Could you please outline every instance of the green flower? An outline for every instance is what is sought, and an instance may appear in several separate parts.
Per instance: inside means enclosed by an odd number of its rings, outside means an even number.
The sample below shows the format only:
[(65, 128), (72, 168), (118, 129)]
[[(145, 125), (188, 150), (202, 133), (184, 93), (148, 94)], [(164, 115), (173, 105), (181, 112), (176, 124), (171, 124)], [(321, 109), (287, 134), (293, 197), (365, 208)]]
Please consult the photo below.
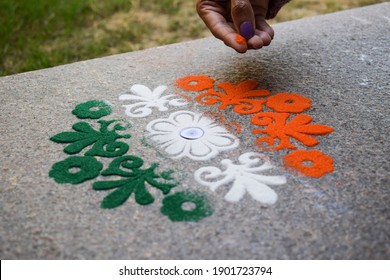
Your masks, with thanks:
[(90, 179), (92, 179), (98, 176), (104, 165), (98, 161), (94, 157), (88, 156), (74, 156), (66, 159), (62, 161), (55, 163), (49, 173), (49, 176), (53, 178), (58, 183), (62, 184), (67, 183), (74, 184), (78, 184)]
[(107, 103), (109, 102), (96, 100), (92, 100), (84, 103), (78, 104), (72, 112), (74, 115), (81, 119), (98, 119), (105, 116), (110, 115), (112, 111), (111, 105)]
[[(166, 197), (162, 200), (163, 205), (161, 209), (161, 213), (167, 216), (172, 221), (176, 222), (183, 221), (196, 222), (206, 217), (211, 215), (213, 212), (212, 206), (207, 198), (203, 193), (190, 191), (185, 191), (181, 192), (178, 192), (172, 195)], [(190, 208), (185, 210), (185, 204), (189, 204)]]

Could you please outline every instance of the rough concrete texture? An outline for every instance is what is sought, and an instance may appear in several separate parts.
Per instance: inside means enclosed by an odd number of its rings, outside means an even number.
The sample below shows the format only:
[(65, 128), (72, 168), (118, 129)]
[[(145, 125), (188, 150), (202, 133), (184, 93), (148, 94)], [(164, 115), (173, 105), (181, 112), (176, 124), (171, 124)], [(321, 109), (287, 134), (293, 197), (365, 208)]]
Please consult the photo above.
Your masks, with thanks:
[[(377, 5), (274, 25), (276, 37), (269, 47), (241, 55), (226, 47), (218, 40), (210, 38), (91, 60), (23, 74), (0, 78), (0, 126), (1, 130), (0, 169), (0, 259), (389, 259), (390, 255), (390, 179), (390, 147), (388, 139), (390, 132), (390, 52), (390, 2)], [(287, 178), (286, 185), (272, 186), (280, 199), (271, 207), (262, 207), (248, 195), (235, 204), (222, 199), (227, 190), (222, 188), (214, 192), (196, 182), (192, 173), (202, 166), (211, 165), (220, 167), (219, 162), (225, 158), (236, 159), (240, 154), (250, 151), (259, 151), (254, 144), (256, 136), (251, 133), (250, 117), (234, 113), (231, 107), (221, 112), (229, 120), (243, 124), (243, 133), (237, 135), (241, 142), (237, 149), (223, 152), (209, 161), (173, 160), (163, 155), (157, 146), (144, 143), (145, 127), (153, 119), (167, 116), (177, 109), (173, 107), (163, 113), (156, 110), (146, 118), (129, 118), (133, 126), (128, 132), (133, 136), (125, 141), (130, 144), (130, 153), (142, 157), (147, 165), (156, 162), (175, 171), (181, 182), (176, 190), (193, 189), (202, 190), (213, 203), (214, 215), (197, 222), (172, 222), (160, 212), (162, 193), (153, 191), (156, 201), (148, 206), (137, 205), (133, 198), (114, 210), (101, 209), (99, 205), (108, 192), (93, 191), (90, 181), (78, 185), (58, 184), (47, 175), (53, 164), (66, 158), (62, 145), (49, 141), (50, 137), (62, 131), (69, 131), (77, 120), (71, 112), (77, 104), (93, 99), (106, 100), (114, 105), (112, 118), (125, 118), (123, 103), (117, 98), (135, 84), (142, 84), (152, 88), (165, 84), (172, 89), (176, 78), (199, 74), (211, 76), (219, 82), (228, 81), (235, 84), (252, 78), (274, 94), (282, 91), (299, 93), (312, 100), (312, 108), (305, 112), (313, 117), (315, 122), (335, 128), (332, 134), (318, 138), (320, 143), (316, 148), (331, 156), (335, 162), (335, 172), (317, 179), (296, 175), (283, 169), (282, 156), (291, 151), (264, 151), (276, 167), (272, 174), (284, 174)], [(186, 109), (202, 112), (217, 111), (217, 106), (202, 106), (193, 101)]]

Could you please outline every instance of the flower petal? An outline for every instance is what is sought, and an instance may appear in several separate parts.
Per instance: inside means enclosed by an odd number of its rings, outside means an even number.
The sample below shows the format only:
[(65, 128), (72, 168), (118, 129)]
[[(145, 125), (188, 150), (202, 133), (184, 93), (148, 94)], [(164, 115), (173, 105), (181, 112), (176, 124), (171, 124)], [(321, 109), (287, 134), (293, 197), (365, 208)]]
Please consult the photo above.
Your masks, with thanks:
[(270, 205), (274, 204), (277, 200), (277, 194), (270, 188), (266, 185), (252, 180), (247, 180), (246, 184), (246, 188), (248, 192), (253, 198), (254, 199), (260, 202), (265, 205)]
[(177, 158), (180, 158), (186, 155), (188, 149), (189, 149), (187, 141), (183, 140), (175, 140), (177, 141), (172, 141), (170, 144), (165, 147), (165, 151), (169, 154)]
[(207, 145), (207, 141), (203, 141), (201, 140), (199, 141), (192, 141), (190, 145), (191, 146), (190, 153), (195, 156), (198, 157), (203, 157), (208, 155), (211, 153), (213, 153), (213, 150)]
[(144, 98), (148, 100), (153, 99), (153, 94), (151, 90), (147, 87), (143, 85), (138, 84), (134, 84), (130, 89), (130, 91), (134, 94)]
[(173, 120), (177, 126), (181, 127), (194, 126), (198, 123), (194, 121), (196, 118), (196, 114), (192, 112), (188, 111), (180, 111), (173, 114)]
[[(173, 133), (177, 131), (178, 129), (178, 127), (174, 124), (170, 122), (164, 121), (158, 121), (156, 122), (152, 122), (148, 124), (147, 129), (149, 131), (153, 133), (157, 133), (166, 132)], [(174, 137), (173, 135), (172, 137)]]
[(224, 197), (226, 201), (233, 202), (237, 202), (243, 198), (246, 192), (246, 190), (245, 185), (241, 184), (244, 183), (238, 180), (235, 180), (232, 187), (231, 188), (228, 193)]
[[(147, 129), (150, 133), (149, 138), (150, 138), (156, 141), (171, 155), (177, 158), (180, 158), (186, 156), (195, 160), (206, 160), (211, 158), (218, 154), (221, 151), (237, 147), (239, 142), (237, 138), (231, 134), (224, 128), (219, 126), (212, 120), (203, 116), (202, 114), (189, 111), (178, 111), (173, 113), (167, 119), (158, 119), (151, 122), (147, 125)], [(197, 129), (205, 133), (196, 137), (192, 138), (182, 137), (183, 129), (191, 129)], [(173, 144), (178, 145), (177, 143), (181, 144), (177, 147), (172, 146)]]
[(223, 148), (232, 147), (232, 148), (238, 146), (238, 139), (234, 137), (233, 139), (232, 135), (214, 135), (212, 136), (207, 137), (207, 141), (214, 146), (217, 147)]
[(153, 93), (154, 97), (154, 99), (158, 99), (164, 92), (165, 91), (169, 88), (168, 87), (164, 85), (162, 85), (158, 86), (158, 87), (154, 89)]

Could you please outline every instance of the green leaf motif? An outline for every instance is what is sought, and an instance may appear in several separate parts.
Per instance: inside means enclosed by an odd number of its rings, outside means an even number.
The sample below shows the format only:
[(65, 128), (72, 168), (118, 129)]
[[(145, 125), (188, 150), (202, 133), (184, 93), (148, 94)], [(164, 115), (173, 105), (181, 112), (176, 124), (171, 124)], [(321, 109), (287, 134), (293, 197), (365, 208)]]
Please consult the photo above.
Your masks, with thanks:
[(135, 200), (138, 204), (145, 205), (153, 203), (154, 199), (146, 187), (146, 183), (160, 190), (164, 194), (168, 194), (172, 188), (176, 186), (176, 182), (173, 182), (172, 171), (165, 171), (159, 174), (155, 170), (159, 165), (155, 163), (146, 169), (141, 169), (144, 163), (142, 159), (135, 156), (128, 155), (116, 158), (111, 163), (108, 168), (100, 174), (104, 176), (115, 175), (125, 177), (124, 179), (109, 181), (98, 181), (93, 184), (93, 189), (98, 190), (105, 190), (116, 189), (104, 198), (101, 205), (102, 208), (114, 208), (121, 205), (134, 193)]
[(112, 130), (109, 130), (109, 125), (118, 121), (114, 120), (109, 121), (99, 120), (100, 127), (99, 131), (95, 130), (89, 123), (83, 122), (78, 122), (72, 126), (74, 132), (62, 132), (49, 139), (57, 143), (71, 143), (64, 150), (65, 153), (70, 154), (77, 154), (87, 147), (92, 145), (91, 149), (84, 154), (88, 156), (117, 157), (125, 154), (129, 149), (128, 144), (115, 141), (122, 138), (131, 138), (130, 134), (121, 135), (116, 132), (127, 129), (119, 124), (116, 124)]

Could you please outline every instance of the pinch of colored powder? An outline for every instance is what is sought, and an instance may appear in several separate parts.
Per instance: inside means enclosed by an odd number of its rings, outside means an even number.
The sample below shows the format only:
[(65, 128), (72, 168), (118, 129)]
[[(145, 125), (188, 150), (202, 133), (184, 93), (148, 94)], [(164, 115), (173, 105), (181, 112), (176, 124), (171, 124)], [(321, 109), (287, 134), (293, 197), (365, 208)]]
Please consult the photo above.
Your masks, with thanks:
[(236, 34), (236, 38), (235, 39), (237, 43), (241, 45), (245, 44), (246, 41), (244, 37), (239, 34)]

